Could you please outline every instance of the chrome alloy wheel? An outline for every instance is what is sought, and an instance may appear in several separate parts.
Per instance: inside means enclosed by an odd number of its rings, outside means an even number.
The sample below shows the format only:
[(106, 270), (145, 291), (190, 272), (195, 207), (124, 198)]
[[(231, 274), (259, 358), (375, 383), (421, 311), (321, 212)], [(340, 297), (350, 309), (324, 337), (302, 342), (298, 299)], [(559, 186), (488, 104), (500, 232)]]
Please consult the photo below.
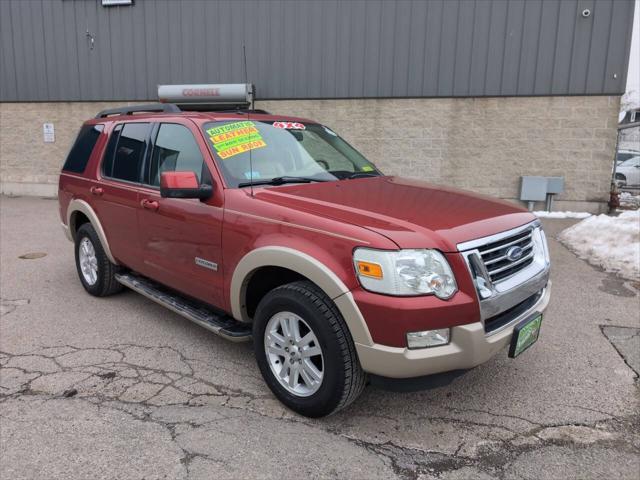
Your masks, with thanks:
[(96, 283), (98, 276), (98, 263), (94, 246), (88, 237), (84, 237), (80, 243), (78, 252), (80, 267), (84, 279), (89, 285), (93, 285)]
[(265, 329), (264, 340), (265, 353), (272, 372), (282, 386), (290, 393), (299, 397), (308, 397), (315, 393), (321, 386), (324, 374), (324, 363), (322, 351), (317, 337), (306, 322), (299, 316), (291, 312), (279, 312), (270, 318)]

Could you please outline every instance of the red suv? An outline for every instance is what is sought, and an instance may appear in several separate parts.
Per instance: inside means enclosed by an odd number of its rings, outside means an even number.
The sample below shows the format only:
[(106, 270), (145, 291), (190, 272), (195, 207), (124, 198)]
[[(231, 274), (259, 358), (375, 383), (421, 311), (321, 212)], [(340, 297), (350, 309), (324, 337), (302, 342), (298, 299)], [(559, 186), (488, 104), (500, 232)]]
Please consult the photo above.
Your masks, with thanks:
[(535, 216), (509, 203), (447, 187), (382, 174), (375, 166), (328, 127), (308, 119), (286, 117), (253, 110), (187, 112), (170, 103), (104, 111), (84, 124), (63, 168), (59, 184), (60, 217), (67, 237), (74, 242), (78, 275), (86, 291), (95, 296), (108, 296), (127, 286), (196, 323), (232, 341), (253, 340), (258, 365), (269, 388), (288, 407), (306, 416), (325, 416), (346, 406), (361, 394), (368, 374), (391, 378), (407, 378), (475, 367), (506, 347), (513, 358), (536, 341), (549, 296), (549, 257), (545, 236)]

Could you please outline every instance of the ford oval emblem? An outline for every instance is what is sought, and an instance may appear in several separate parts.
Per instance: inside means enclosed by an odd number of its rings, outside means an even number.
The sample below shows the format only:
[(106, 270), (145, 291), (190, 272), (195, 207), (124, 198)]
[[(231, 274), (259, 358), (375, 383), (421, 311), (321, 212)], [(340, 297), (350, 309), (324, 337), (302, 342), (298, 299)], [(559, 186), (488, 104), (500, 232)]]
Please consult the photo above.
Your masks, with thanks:
[(518, 246), (511, 246), (506, 252), (506, 257), (509, 261), (514, 262), (521, 258), (524, 252), (523, 248)]

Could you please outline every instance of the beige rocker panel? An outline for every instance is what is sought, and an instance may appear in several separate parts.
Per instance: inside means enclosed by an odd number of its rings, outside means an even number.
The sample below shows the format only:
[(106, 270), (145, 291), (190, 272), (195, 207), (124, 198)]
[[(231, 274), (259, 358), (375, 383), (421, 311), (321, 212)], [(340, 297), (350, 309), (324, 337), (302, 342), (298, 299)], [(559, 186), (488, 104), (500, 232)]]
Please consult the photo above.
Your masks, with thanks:
[(285, 268), (295, 271), (304, 276), (321, 288), (334, 302), (345, 320), (353, 338), (354, 342), (365, 345), (374, 345), (365, 322), (347, 286), (326, 266), (314, 258), (304, 253), (290, 248), (274, 246), (275, 247), (261, 247), (245, 255), (238, 264), (233, 274), (230, 290), (231, 309), (234, 318), (244, 322), (250, 322), (251, 320), (247, 313), (245, 304), (246, 290), (253, 271), (265, 266), (273, 266)]
[(114, 264), (118, 264), (112, 254), (105, 234), (101, 224), (94, 210), (90, 207), (88, 203), (82, 200), (74, 199), (69, 204), (67, 211), (67, 226), (63, 226), (65, 229), (65, 233), (70, 240), (73, 241), (73, 235), (71, 232), (75, 231), (75, 226), (72, 222), (72, 217), (74, 212), (79, 211), (86, 215), (96, 232), (100, 240), (102, 246), (109, 260)]

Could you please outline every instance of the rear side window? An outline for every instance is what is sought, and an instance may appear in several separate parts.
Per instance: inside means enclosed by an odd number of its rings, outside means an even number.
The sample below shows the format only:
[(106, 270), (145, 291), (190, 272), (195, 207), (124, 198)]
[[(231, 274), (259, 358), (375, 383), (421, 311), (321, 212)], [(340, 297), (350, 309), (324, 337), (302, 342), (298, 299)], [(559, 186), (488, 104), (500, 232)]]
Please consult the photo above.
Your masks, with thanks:
[(99, 137), (105, 126), (98, 123), (98, 125), (86, 125), (82, 127), (68, 155), (62, 170), (77, 173), (83, 173), (89, 160), (90, 156)]
[(119, 136), (117, 129), (112, 135), (105, 156), (103, 171), (104, 175), (116, 179), (133, 182), (139, 182), (142, 162), (146, 149), (150, 125), (149, 123), (127, 123), (119, 131)]

